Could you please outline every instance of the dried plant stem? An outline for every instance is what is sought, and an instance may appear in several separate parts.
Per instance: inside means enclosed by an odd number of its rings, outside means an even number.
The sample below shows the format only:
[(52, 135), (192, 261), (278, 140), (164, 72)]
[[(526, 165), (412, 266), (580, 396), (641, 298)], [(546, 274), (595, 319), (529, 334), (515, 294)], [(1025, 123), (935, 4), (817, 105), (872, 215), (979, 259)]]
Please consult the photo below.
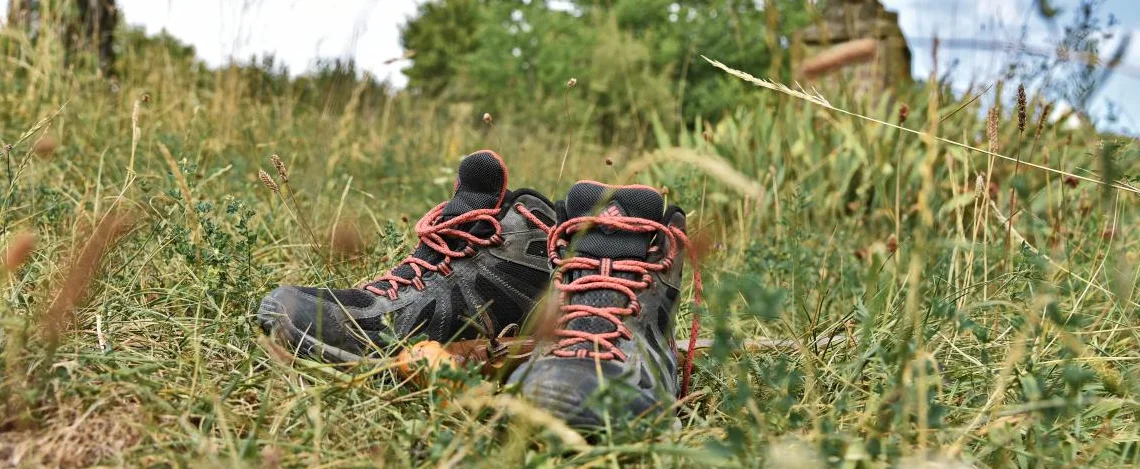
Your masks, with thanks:
[(185, 203), (187, 216), (190, 220), (193, 226), (192, 232), (192, 240), (197, 241), (199, 235), (200, 223), (197, 217), (197, 213), (193, 203), (191, 193), (187, 182), (182, 172), (173, 156), (165, 145), (159, 142), (158, 146), (161, 153), (170, 170), (177, 181)]

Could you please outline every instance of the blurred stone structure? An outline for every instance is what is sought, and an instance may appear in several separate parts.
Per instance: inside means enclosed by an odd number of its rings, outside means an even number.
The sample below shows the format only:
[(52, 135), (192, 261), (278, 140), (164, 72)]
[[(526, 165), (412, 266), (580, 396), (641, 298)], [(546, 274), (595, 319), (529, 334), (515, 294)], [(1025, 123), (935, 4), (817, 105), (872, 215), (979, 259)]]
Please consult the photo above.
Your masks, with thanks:
[(800, 63), (794, 63), (795, 68), (799, 71), (802, 60), (816, 56), (837, 45), (864, 39), (876, 39), (876, 52), (872, 60), (845, 66), (839, 73), (848, 74), (851, 84), (863, 91), (875, 91), (912, 83), (911, 66), (911, 52), (899, 25), (897, 13), (886, 10), (879, 0), (831, 0), (821, 4), (821, 18), (811, 25), (795, 34), (793, 39), (801, 49), (796, 55), (800, 58)]

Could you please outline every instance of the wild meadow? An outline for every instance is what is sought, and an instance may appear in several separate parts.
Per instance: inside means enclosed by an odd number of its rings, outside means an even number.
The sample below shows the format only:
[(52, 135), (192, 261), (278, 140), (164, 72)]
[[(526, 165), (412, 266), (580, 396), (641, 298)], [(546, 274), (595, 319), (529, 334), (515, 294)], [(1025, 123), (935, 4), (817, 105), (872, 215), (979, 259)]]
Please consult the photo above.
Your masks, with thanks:
[[(738, 72), (724, 71), (694, 53), (688, 66), (742, 87), (749, 99), (708, 118), (649, 112), (638, 70), (598, 83), (588, 69), (569, 70), (537, 105), (545, 120), (508, 105), (486, 110), (477, 103), (389, 89), (340, 62), (298, 79), (265, 62), (210, 69), (176, 41), (123, 28), (115, 79), (66, 51), (62, 40), (46, 27), (35, 41), (10, 28), (0, 33), (5, 63), (0, 69), (0, 212), (3, 261), (0, 319), (0, 466), (429, 467), (677, 466), (682, 467), (1133, 467), (1140, 463), (1140, 235), (1138, 231), (1140, 149), (1132, 138), (1099, 131), (1088, 122), (1069, 128), (1044, 117), (1051, 102), (1010, 82), (987, 83), (990, 99), (975, 100), (934, 79), (887, 93), (867, 93), (840, 77), (804, 91), (777, 76), (758, 87), (744, 75), (769, 76), (710, 54)], [(532, 187), (557, 199), (578, 179), (653, 185), (686, 210), (704, 284), (703, 303), (695, 306), (689, 269), (676, 335), (687, 340), (692, 316), (700, 316), (700, 337), (713, 344), (696, 360), (692, 391), (677, 407), (680, 427), (666, 430), (636, 421), (589, 441), (467, 369), (421, 369), (420, 386), (397, 375), (392, 359), (338, 367), (305, 359), (264, 336), (251, 317), (262, 295), (280, 283), (346, 286), (377, 275), (410, 252), (416, 219), (450, 194), (458, 158), (483, 147), (497, 150), (509, 164), (511, 187)], [(629, 102), (603, 101), (603, 86)], [(623, 47), (621, 41), (598, 40), (593, 48)], [(761, 338), (778, 342), (778, 347), (747, 347)], [(269, 162), (279, 154), (288, 181)], [(262, 169), (278, 189), (275, 193), (258, 176)]]

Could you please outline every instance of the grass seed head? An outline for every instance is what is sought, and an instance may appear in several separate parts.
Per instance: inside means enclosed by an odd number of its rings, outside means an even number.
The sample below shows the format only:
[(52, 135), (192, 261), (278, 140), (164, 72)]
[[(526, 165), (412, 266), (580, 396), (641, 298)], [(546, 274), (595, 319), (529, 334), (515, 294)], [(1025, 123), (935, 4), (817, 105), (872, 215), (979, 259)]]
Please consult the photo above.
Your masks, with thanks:
[(907, 119), (909, 115), (909, 106), (904, 103), (899, 106), (898, 112), (898, 120), (899, 124), (904, 123)]
[(56, 139), (49, 135), (45, 135), (34, 143), (32, 147), (33, 153), (41, 157), (49, 157), (55, 152), (58, 147), (58, 143)]
[(279, 155), (275, 154), (270, 156), (270, 160), (272, 164), (276, 170), (283, 184), (287, 184), (289, 181), (288, 177), (287, 170)]
[(1046, 103), (1042, 110), (1041, 114), (1039, 117), (1035, 131), (1035, 139), (1039, 139), (1042, 133), (1046, 120), (1052, 111), (1052, 103)]
[(1018, 126), (1019, 132), (1024, 132), (1026, 126), (1027, 112), (1027, 100), (1024, 84), (1019, 84), (1017, 92), (1017, 104)]
[(6, 272), (13, 272), (26, 262), (35, 248), (36, 238), (34, 234), (28, 232), (24, 232), (16, 235), (9, 243), (5, 254), (3, 267)]
[(998, 141), (998, 127), (1000, 119), (1000, 110), (995, 106), (990, 109), (987, 116), (986, 126), (988, 145), (988, 151), (991, 153), (997, 153), (999, 148)]
[(271, 177), (268, 173), (263, 170), (258, 170), (258, 177), (262, 184), (269, 188), (272, 192), (277, 193), (279, 192), (279, 188), (277, 184)]

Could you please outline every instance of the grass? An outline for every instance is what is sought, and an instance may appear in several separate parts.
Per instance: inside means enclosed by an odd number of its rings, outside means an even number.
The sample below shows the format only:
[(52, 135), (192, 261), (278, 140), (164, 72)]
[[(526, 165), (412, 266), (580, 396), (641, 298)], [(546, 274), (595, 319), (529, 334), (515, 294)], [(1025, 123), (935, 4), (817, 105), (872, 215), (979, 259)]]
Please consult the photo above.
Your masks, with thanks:
[[(1136, 195), (1126, 183), (1140, 171), (1136, 142), (1090, 129), (1016, 128), (1016, 109), (1000, 110), (989, 129), (978, 106), (927, 87), (876, 100), (822, 86), (819, 97), (757, 88), (757, 106), (731, 110), (722, 121), (676, 130), (646, 123), (654, 149), (608, 148), (555, 115), (549, 124), (520, 122), (496, 113), (493, 127), (482, 123), (483, 110), (402, 95), (380, 100), (361, 85), (288, 81), (248, 68), (205, 70), (162, 41), (131, 39), (121, 56), (122, 77), (114, 84), (81, 65), (66, 67), (50, 30), (34, 45), (5, 30), (10, 66), (0, 70), (0, 138), (11, 145), (0, 213), (7, 252), (19, 252), (32, 232), (36, 244), (25, 263), (6, 263), (0, 309), (0, 465), (249, 466), (752, 466), (789, 467), (1132, 467), (1140, 462), (1137, 271)], [(343, 285), (373, 276), (407, 251), (415, 218), (447, 196), (459, 156), (486, 146), (500, 151), (510, 166), (512, 187), (531, 186), (558, 197), (577, 178), (653, 184), (690, 212), (690, 231), (701, 252), (706, 304), (681, 306), (679, 324), (700, 313), (711, 348), (696, 365), (694, 393), (680, 406), (681, 429), (659, 432), (642, 422), (615, 429), (590, 446), (541, 411), (502, 394), (469, 371), (444, 371), (420, 388), (403, 383), (383, 361), (347, 369), (301, 360), (260, 335), (250, 317), (260, 296), (280, 282)], [(290, 171), (290, 204), (261, 184), (258, 169), (275, 175), (271, 154), (278, 154)], [(365, 238), (359, 251), (333, 254), (326, 248), (342, 223), (357, 227)], [(798, 341), (796, 347), (741, 353), (734, 345), (760, 336)], [(469, 392), (456, 394), (439, 383), (467, 381)], [(847, 334), (842, 343), (815, 344), (814, 337)], [(1044, 103), (1031, 98), (1027, 111), (1032, 124)]]

